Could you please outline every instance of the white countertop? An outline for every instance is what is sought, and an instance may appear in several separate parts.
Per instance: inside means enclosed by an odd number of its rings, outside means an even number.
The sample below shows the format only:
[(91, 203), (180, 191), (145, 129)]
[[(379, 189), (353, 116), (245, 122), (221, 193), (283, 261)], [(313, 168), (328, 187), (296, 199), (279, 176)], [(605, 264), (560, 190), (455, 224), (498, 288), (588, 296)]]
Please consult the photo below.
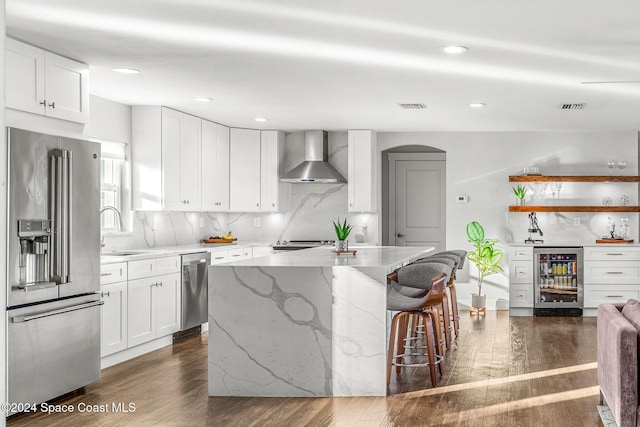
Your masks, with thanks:
[(595, 241), (571, 242), (564, 241), (562, 242), (555, 242), (533, 243), (508, 243), (508, 246), (513, 247), (636, 247), (640, 245), (637, 243), (628, 244), (614, 243), (595, 243)]
[(434, 247), (361, 246), (355, 247), (356, 255), (344, 254), (338, 255), (327, 247), (319, 247), (293, 251), (281, 251), (275, 254), (252, 259), (248, 259), (222, 264), (221, 266), (246, 266), (297, 267), (324, 267), (339, 266), (362, 267), (394, 267), (405, 262), (413, 260), (434, 251)]
[(238, 248), (250, 246), (271, 246), (271, 243), (251, 242), (243, 242), (241, 243), (235, 242), (227, 244), (208, 244), (200, 243), (189, 245), (170, 246), (162, 247), (135, 249), (129, 250), (125, 249), (112, 252), (106, 252), (101, 254), (101, 264), (107, 264), (139, 260), (169, 256), (179, 255), (206, 251), (210, 252), (233, 248)]

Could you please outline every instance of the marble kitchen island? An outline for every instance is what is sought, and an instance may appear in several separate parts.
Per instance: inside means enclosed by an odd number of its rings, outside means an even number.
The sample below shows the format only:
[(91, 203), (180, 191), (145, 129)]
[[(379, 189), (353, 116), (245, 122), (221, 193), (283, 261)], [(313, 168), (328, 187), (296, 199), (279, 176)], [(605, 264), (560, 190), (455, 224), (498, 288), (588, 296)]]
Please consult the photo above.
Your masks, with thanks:
[(425, 247), (356, 247), (357, 254), (335, 255), (327, 246), (288, 252), (209, 267), (209, 305), (208, 378), (209, 396), (386, 396), (387, 315), (386, 306), (386, 275), (406, 263), (428, 255), (434, 249)]

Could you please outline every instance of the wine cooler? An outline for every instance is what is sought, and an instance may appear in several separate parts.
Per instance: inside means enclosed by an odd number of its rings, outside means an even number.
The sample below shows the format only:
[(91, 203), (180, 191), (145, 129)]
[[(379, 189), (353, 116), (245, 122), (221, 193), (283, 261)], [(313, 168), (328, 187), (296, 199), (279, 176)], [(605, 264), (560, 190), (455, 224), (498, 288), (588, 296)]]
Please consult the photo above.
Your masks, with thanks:
[(583, 247), (562, 247), (550, 248), (536, 247), (534, 251), (534, 316), (582, 316), (584, 294), (583, 281)]

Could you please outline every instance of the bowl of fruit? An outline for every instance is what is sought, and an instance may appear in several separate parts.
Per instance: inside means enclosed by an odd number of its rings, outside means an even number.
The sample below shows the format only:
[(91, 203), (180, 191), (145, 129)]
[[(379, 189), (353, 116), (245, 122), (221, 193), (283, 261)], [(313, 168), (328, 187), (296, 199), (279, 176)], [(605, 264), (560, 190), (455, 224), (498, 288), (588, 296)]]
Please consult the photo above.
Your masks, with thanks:
[(222, 236), (210, 236), (209, 238), (203, 239), (203, 243), (208, 244), (228, 244), (232, 243), (238, 239), (234, 237), (230, 231), (226, 235)]

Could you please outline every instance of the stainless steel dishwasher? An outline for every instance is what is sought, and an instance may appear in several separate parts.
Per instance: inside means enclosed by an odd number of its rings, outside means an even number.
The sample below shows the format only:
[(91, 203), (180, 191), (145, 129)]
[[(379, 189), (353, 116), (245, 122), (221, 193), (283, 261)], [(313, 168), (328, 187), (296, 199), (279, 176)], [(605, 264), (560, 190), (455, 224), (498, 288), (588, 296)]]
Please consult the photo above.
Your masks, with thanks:
[(183, 338), (200, 332), (202, 324), (208, 322), (208, 268), (210, 264), (210, 253), (206, 252), (198, 252), (200, 253), (187, 254), (182, 256), (182, 284), (181, 299), (182, 303), (180, 332), (174, 334), (174, 340)]

